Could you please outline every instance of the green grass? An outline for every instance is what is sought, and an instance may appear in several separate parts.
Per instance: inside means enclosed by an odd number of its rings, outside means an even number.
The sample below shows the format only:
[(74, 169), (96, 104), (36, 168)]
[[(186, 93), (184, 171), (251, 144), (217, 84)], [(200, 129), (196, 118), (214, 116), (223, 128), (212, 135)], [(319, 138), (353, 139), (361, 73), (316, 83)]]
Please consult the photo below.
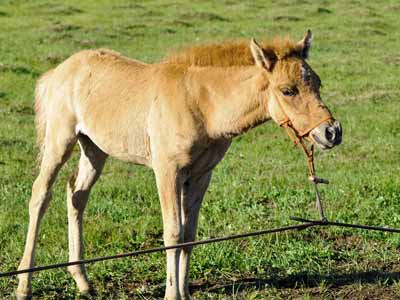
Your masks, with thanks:
[[(344, 142), (338, 149), (317, 155), (318, 174), (331, 180), (332, 184), (323, 188), (328, 218), (355, 223), (400, 227), (400, 91), (399, 87), (400, 5), (397, 0), (365, 1), (234, 1), (72, 1), (36, 1), (2, 0), (0, 7), (0, 271), (15, 270), (22, 254), (28, 219), (27, 208), (32, 183), (37, 173), (32, 101), (35, 82), (39, 75), (81, 49), (103, 47), (111, 48), (131, 57), (148, 62), (158, 61), (172, 48), (200, 42), (239, 38), (289, 36), (300, 39), (309, 27), (315, 34), (310, 63), (323, 80), (322, 97), (344, 127)], [(246, 240), (199, 247), (195, 249), (192, 262), (193, 292), (197, 299), (392, 299), (400, 298), (400, 235), (328, 228), (280, 234)], [(259, 127), (236, 139), (224, 160), (217, 166), (202, 208), (198, 239), (290, 224), (289, 215), (316, 217), (312, 188), (306, 179), (306, 164), (300, 150), (294, 150), (284, 132), (272, 122)], [(152, 171), (110, 159), (102, 176), (92, 193), (85, 219), (85, 257), (107, 255), (160, 245), (162, 233), (161, 216)], [(157, 299), (162, 297), (165, 267), (164, 254), (155, 254), (133, 259), (116, 260), (88, 266), (89, 275), (98, 291), (98, 299)], [(42, 265), (67, 260), (66, 180), (76, 165), (77, 152), (62, 171), (54, 188), (53, 199), (41, 229), (36, 263)], [(37, 273), (32, 281), (37, 299), (76, 299), (74, 282), (64, 269)], [(15, 278), (0, 279), (0, 299), (11, 299), (17, 283)]]

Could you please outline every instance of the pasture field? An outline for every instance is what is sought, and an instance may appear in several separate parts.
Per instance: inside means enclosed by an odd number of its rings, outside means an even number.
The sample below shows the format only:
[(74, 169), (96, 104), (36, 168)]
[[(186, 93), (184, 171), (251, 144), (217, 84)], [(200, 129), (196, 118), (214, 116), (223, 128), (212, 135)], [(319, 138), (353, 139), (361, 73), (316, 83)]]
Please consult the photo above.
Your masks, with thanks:
[[(323, 81), (322, 97), (345, 128), (343, 144), (332, 151), (317, 154), (317, 174), (331, 180), (331, 185), (322, 189), (328, 218), (362, 224), (400, 226), (400, 4), (398, 0), (364, 1), (360, 0), (318, 1), (303, 0), (211, 1), (156, 0), (142, 1), (97, 1), (1, 0), (0, 5), (0, 272), (15, 269), (22, 255), (28, 219), (27, 207), (32, 182), (37, 174), (33, 104), (34, 83), (41, 74), (81, 49), (105, 47), (146, 62), (160, 61), (171, 49), (184, 45), (218, 40), (255, 37), (261, 39), (281, 35), (300, 39), (309, 27), (315, 34), (310, 63)], [(195, 248), (192, 263), (192, 292), (197, 299), (400, 299), (400, 235), (335, 228), (316, 228), (298, 232), (286, 233)], [(269, 122), (236, 139), (225, 158), (217, 167), (202, 207), (198, 235), (200, 239), (292, 224), (289, 215), (317, 217), (312, 187), (307, 181), (306, 163), (299, 149), (294, 149), (283, 130)], [(153, 173), (147, 169), (109, 159), (101, 178), (93, 190), (85, 216), (85, 253), (88, 258), (162, 245), (162, 222)], [(88, 266), (89, 276), (98, 292), (96, 299), (160, 299), (164, 294), (165, 254), (159, 253), (138, 258), (109, 261)], [(62, 171), (53, 190), (53, 199), (42, 224), (37, 252), (37, 265), (67, 261), (66, 181), (77, 164), (78, 148)], [(36, 273), (33, 284), (35, 299), (77, 299), (75, 284), (65, 269)], [(0, 279), (0, 299), (12, 299), (18, 281), (14, 278)]]

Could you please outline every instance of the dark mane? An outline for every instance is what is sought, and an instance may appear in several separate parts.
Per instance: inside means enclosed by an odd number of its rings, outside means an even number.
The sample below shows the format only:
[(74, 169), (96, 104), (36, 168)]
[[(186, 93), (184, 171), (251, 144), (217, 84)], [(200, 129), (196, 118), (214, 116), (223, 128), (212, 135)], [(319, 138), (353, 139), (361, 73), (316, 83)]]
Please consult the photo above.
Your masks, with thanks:
[[(250, 40), (240, 40), (238, 41), (230, 41), (219, 43), (215, 43), (200, 45), (179, 49), (166, 57), (166, 61), (172, 63), (197, 66), (214, 66), (218, 67), (239, 66), (253, 65), (254, 61), (250, 49)], [(272, 42), (266, 41), (262, 41), (260, 44), (262, 47), (266, 56), (279, 59), (281, 59), (292, 56), (300, 56), (300, 51), (296, 43), (288, 39), (275, 38)]]

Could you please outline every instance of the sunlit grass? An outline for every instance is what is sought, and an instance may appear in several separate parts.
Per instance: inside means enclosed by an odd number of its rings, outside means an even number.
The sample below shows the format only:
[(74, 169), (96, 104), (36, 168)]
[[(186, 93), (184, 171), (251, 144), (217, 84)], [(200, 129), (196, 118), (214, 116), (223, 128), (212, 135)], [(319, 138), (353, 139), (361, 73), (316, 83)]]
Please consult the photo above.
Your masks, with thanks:
[[(344, 126), (344, 144), (333, 151), (316, 155), (318, 174), (331, 180), (332, 184), (323, 188), (328, 217), (336, 220), (400, 227), (400, 158), (399, 91), (400, 6), (396, 0), (367, 2), (357, 1), (171, 1), (28, 1), (0, 1), (0, 271), (16, 269), (22, 254), (28, 220), (27, 207), (31, 185), (37, 173), (32, 104), (34, 85), (38, 76), (81, 49), (104, 47), (119, 51), (128, 56), (148, 62), (158, 61), (172, 48), (199, 42), (239, 38), (261, 38), (282, 35), (300, 39), (309, 27), (315, 34), (310, 63), (323, 80), (322, 97)], [(354, 299), (355, 295), (370, 295), (368, 299), (395, 299), (399, 292), (398, 275), (400, 237), (396, 235), (330, 228), (303, 231), (199, 247), (194, 252), (192, 263), (193, 292), (198, 299)], [(312, 190), (306, 178), (306, 163), (299, 149), (294, 149), (282, 130), (272, 123), (267, 123), (236, 139), (225, 158), (216, 169), (202, 208), (199, 227), (199, 239), (290, 224), (289, 215), (316, 217)], [(154, 178), (150, 170), (109, 159), (99, 183), (93, 190), (85, 217), (85, 237), (86, 257), (108, 255), (162, 244), (162, 224)], [(138, 258), (99, 263), (89, 266), (89, 275), (98, 291), (98, 299), (156, 299), (162, 297), (165, 267), (163, 254), (155, 254)], [(54, 189), (52, 202), (41, 228), (37, 257), (37, 264), (47, 264), (67, 260), (67, 226), (65, 196), (66, 181), (76, 164), (78, 151), (61, 173)], [(35, 274), (33, 282), (36, 299), (76, 299), (75, 284), (64, 269)], [(10, 299), (16, 284), (16, 278), (0, 279), (0, 299)]]

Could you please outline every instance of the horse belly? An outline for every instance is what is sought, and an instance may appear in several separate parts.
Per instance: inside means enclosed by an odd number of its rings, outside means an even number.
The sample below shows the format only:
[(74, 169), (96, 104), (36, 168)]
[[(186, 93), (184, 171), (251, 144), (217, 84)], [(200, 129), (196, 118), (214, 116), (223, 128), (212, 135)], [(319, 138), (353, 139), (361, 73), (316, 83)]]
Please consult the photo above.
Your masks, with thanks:
[(77, 130), (78, 132), (86, 135), (104, 152), (109, 155), (118, 159), (142, 165), (151, 166), (150, 159), (150, 150), (148, 144), (148, 136), (143, 132), (145, 131), (138, 128), (135, 130), (123, 130), (110, 131), (110, 129), (99, 132), (90, 127), (84, 127), (86, 126), (78, 123)]
[(86, 107), (82, 107), (83, 113), (76, 127), (76, 131), (86, 135), (104, 152), (111, 156), (124, 161), (150, 166), (150, 154), (149, 139), (147, 133), (147, 119), (148, 111), (146, 106), (135, 105), (131, 102), (130, 104), (108, 102), (106, 106), (98, 99), (95, 105), (91, 105), (91, 110)]

